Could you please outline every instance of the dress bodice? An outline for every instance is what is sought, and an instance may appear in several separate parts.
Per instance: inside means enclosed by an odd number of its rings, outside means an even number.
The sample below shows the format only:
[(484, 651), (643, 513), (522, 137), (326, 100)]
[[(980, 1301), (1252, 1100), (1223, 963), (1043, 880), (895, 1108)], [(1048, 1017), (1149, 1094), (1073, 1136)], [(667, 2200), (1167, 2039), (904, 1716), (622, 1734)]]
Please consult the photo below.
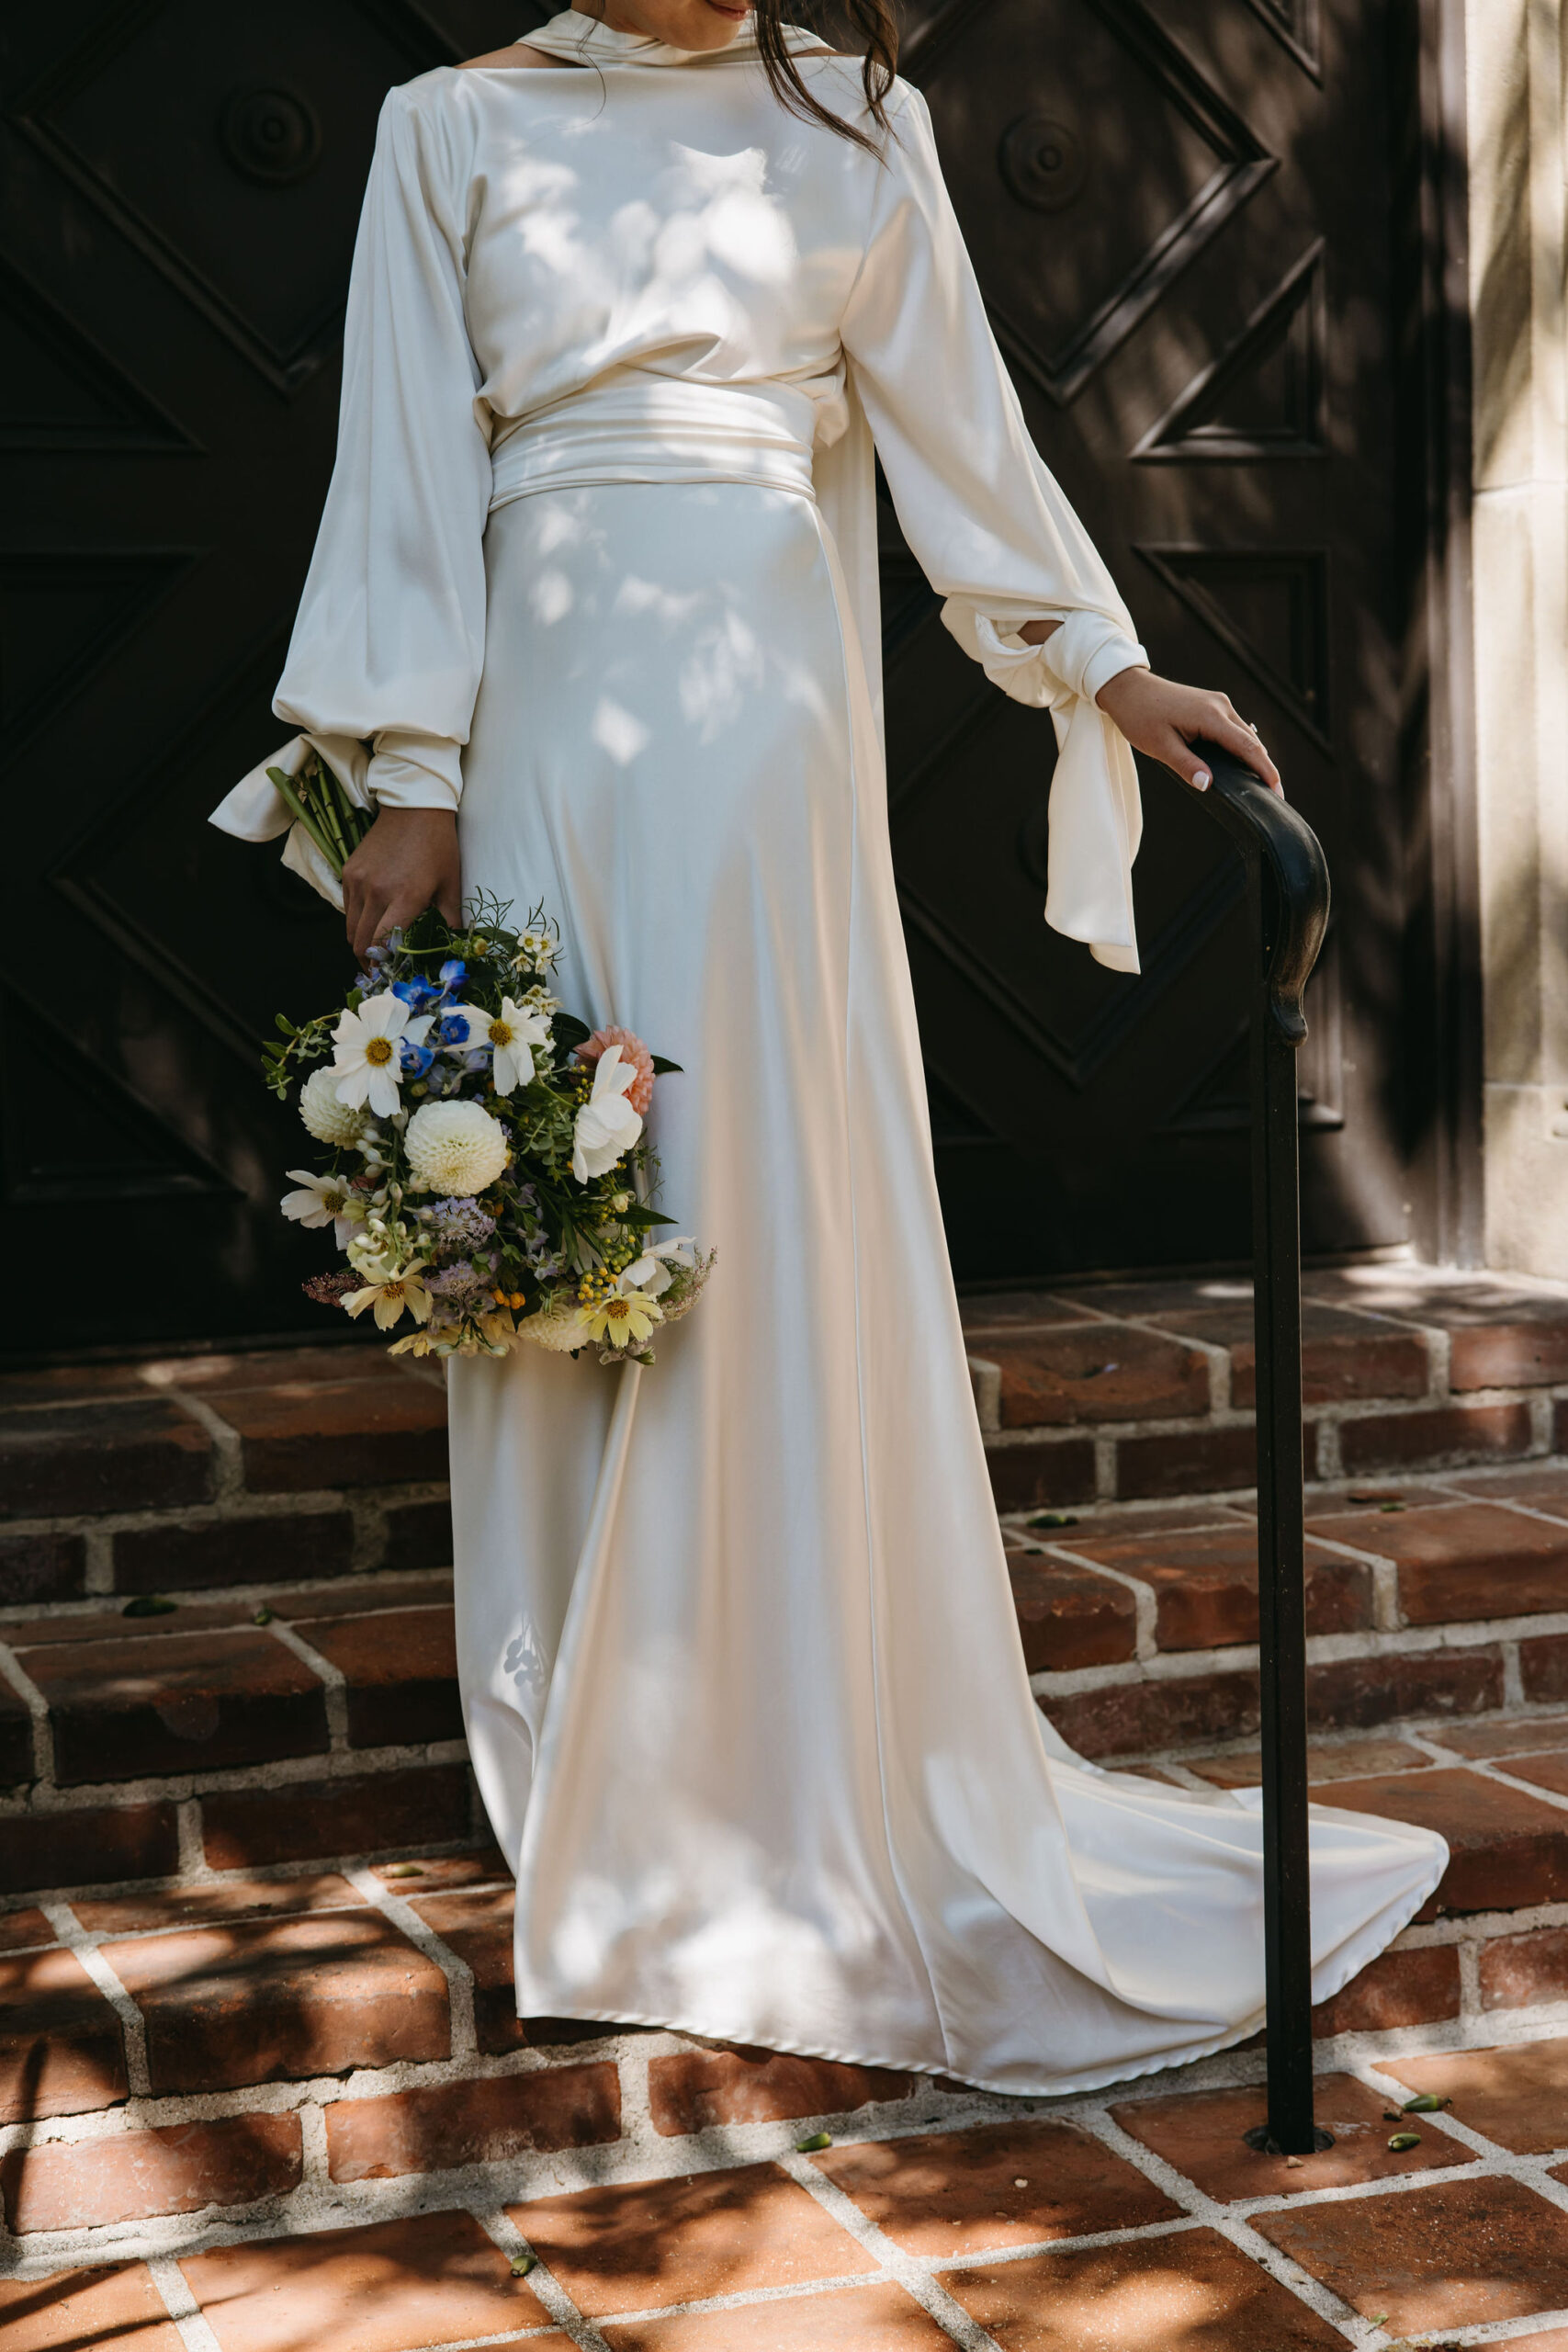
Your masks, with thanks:
[[(781, 382), (799, 389), (816, 411), (815, 439), (829, 443), (844, 430), (841, 321), (867, 245), (880, 167), (877, 157), (830, 135), (779, 137), (781, 112), (757, 68), (697, 66), (614, 75), (615, 88), (593, 68), (437, 70), (400, 94), (422, 145), (438, 143), (464, 205), (465, 315), (480, 378), (478, 396), (493, 442), (513, 422), (620, 368), (716, 386)], [(825, 98), (852, 107), (859, 85), (844, 63), (822, 59), (805, 69), (830, 85)]]
[[(876, 700), (878, 673), (873, 440), (908, 544), (938, 593), (951, 633), (1013, 698), (1051, 709), (1058, 743), (1051, 786), (1047, 921), (1120, 969), (1137, 968), (1130, 874), (1141, 827), (1132, 752), (1094, 696), (1116, 672), (1145, 659), (1110, 572), (1035, 450), (990, 331), (918, 90), (895, 82), (882, 134), (866, 112), (857, 62), (812, 51), (796, 62), (823, 104), (872, 136), (864, 146), (782, 107), (748, 44), (697, 58), (621, 35), (570, 10), (529, 39), (582, 64), (438, 69), (388, 95), (349, 288), (338, 459), (276, 708), (353, 765), (371, 742), (367, 790), (383, 805), (455, 807), (486, 643), (485, 530), (492, 504), (603, 461), (605, 480), (694, 479), (665, 446), (670, 435), (709, 435), (713, 479), (755, 480), (817, 496), (843, 569), (849, 627)], [(288, 821), (263, 775), (226, 803), (218, 821), (256, 838)], [(1038, 647), (1017, 633), (1040, 616), (1063, 624)], [(749, 435), (758, 464), (737, 463)]]

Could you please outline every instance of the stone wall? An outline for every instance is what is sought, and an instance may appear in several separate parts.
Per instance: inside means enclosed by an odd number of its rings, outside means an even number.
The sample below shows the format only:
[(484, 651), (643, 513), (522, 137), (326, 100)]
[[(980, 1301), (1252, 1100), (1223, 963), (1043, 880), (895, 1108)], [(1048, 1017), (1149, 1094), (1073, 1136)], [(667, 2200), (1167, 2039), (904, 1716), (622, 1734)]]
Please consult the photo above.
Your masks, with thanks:
[(1564, 325), (1565, 205), (1563, 119), (1563, 0), (1467, 0), (1466, 19), (1474, 417), (1473, 508), (1479, 819), (1484, 998), (1484, 1239), (1488, 1265), (1559, 1277), (1568, 1275), (1568, 340)]

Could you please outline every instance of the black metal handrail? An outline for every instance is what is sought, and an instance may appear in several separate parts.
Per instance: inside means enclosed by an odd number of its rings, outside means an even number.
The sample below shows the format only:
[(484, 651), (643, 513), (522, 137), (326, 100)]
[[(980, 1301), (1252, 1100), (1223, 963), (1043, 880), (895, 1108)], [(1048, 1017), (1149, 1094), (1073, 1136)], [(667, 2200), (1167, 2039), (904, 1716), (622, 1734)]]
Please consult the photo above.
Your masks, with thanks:
[(1268, 2122), (1246, 2136), (1270, 2153), (1302, 2155), (1332, 2143), (1314, 2122), (1304, 1584), (1297, 1050), (1307, 1034), (1302, 997), (1322, 945), (1331, 904), (1327, 865), (1318, 839), (1299, 813), (1215, 744), (1199, 743), (1213, 779), (1199, 804), (1229, 833), (1246, 868), (1251, 954), (1249, 987), (1254, 1282), (1268, 2092)]

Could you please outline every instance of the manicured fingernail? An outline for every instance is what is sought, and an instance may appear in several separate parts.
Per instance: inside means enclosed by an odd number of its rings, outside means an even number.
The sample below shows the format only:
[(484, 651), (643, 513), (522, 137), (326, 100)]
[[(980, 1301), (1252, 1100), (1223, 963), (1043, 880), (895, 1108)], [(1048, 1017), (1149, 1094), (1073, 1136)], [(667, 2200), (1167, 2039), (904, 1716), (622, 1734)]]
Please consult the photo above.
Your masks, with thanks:
[(1208, 789), (1212, 780), (1210, 773), (1206, 770), (1201, 769), (1194, 773), (1192, 781), (1197, 789)]

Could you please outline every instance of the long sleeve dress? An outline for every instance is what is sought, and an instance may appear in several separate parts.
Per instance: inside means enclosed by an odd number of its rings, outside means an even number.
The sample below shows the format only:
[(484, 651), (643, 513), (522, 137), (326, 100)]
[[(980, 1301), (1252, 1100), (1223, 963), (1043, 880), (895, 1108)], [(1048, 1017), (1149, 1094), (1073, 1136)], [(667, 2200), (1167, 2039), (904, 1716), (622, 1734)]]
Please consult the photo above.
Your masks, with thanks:
[[(1093, 696), (1142, 652), (1107, 571), (1033, 450), (987, 326), (917, 92), (894, 85), (891, 134), (871, 153), (778, 106), (749, 45), (695, 58), (567, 14), (534, 37), (558, 66), (434, 71), (387, 99), (352, 281), (338, 462), (276, 709), (323, 742), (369, 741), (369, 787), (384, 804), (458, 806), (464, 881), (559, 922), (559, 996), (591, 1021), (631, 1026), (684, 1068), (658, 1085), (650, 1121), (668, 1205), (718, 1259), (697, 1313), (660, 1338), (656, 1365), (607, 1371), (531, 1349), (449, 1365), (460, 1670), (472, 1753), (491, 1821), (515, 1875), (519, 2012), (669, 2024), (745, 2042), (944, 2073), (1017, 2094), (1077, 2090), (1214, 2051), (1256, 2030), (1263, 2002), (1259, 1819), (1255, 1798), (1202, 1797), (1080, 1762), (1041, 1717), (1027, 1682), (969, 1384), (933, 1177), (918, 1035), (891, 868), (879, 722), (871, 444), (951, 629), (1006, 691), (1050, 709), (1055, 732), (1047, 919), (1119, 967), (1136, 968), (1130, 879), (1139, 821), (1132, 756)], [(1441, 1874), (1443, 1842), (1424, 1830), (1328, 1810), (1314, 1815), (1314, 1994), (1328, 1996), (1407, 1922)], [(863, 120), (858, 70), (802, 40), (802, 71), (840, 114)], [(1016, 634), (1035, 615), (1065, 625), (1038, 650)]]

